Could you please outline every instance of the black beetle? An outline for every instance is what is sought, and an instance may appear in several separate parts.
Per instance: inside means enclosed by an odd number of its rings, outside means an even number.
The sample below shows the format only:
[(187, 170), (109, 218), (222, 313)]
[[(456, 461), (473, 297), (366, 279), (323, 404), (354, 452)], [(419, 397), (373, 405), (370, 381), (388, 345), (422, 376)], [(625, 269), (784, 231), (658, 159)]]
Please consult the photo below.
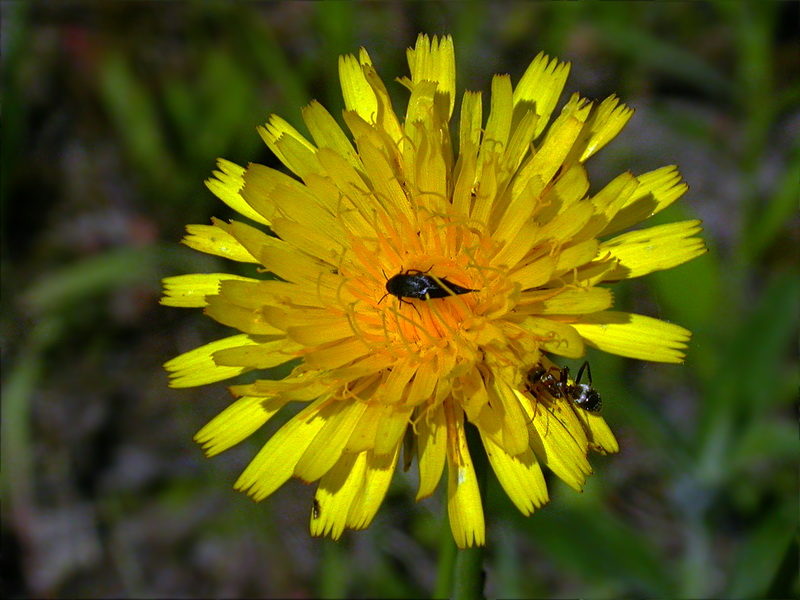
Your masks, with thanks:
[(387, 292), (401, 299), (406, 298), (411, 298), (424, 300), (442, 298), (452, 295), (460, 295), (478, 290), (466, 288), (450, 282), (446, 279), (441, 277), (435, 278), (425, 272), (413, 269), (409, 269), (390, 278), (386, 283), (385, 288)]

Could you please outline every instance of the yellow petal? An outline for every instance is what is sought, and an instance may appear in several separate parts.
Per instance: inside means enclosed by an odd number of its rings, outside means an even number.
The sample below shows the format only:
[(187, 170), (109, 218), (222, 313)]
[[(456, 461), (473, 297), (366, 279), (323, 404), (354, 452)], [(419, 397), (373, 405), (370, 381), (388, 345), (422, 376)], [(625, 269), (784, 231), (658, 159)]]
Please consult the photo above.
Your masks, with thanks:
[(596, 257), (598, 253), (599, 243), (596, 239), (590, 239), (583, 242), (568, 246), (562, 250), (559, 254), (557, 263), (555, 267), (555, 276), (561, 275), (586, 264)]
[(522, 291), (539, 287), (551, 281), (556, 264), (555, 259), (551, 256), (543, 256), (509, 273), (508, 277), (512, 282), (516, 282), (520, 284)]
[(269, 336), (279, 336), (284, 337), (285, 332), (266, 321), (261, 307), (255, 308), (243, 307), (231, 302), (229, 298), (223, 295), (209, 296), (205, 313), (220, 323), (252, 335)]
[(163, 305), (177, 307), (203, 307), (207, 305), (206, 296), (216, 295), (219, 291), (220, 282), (230, 280), (253, 282), (257, 280), (226, 273), (212, 273), (210, 274), (198, 274), (182, 275), (164, 278), (162, 281), (165, 295), (159, 302)]
[(521, 408), (515, 392), (499, 375), (491, 383), (488, 387), (489, 395), (489, 402), (487, 406), (492, 406), (499, 415), (500, 419), (500, 445), (506, 453), (515, 456), (522, 455), (529, 447), (529, 436), (527, 428), (527, 417)]
[(604, 281), (615, 281), (637, 277), (656, 271), (675, 267), (705, 253), (707, 249), (702, 239), (693, 236), (702, 230), (699, 220), (690, 220), (651, 227), (622, 234), (603, 243), (598, 254), (610, 253), (618, 262), (618, 266), (604, 275)]
[(209, 178), (205, 183), (209, 190), (229, 206), (242, 215), (264, 225), (270, 225), (269, 220), (266, 215), (260, 213), (246, 201), (240, 193), (244, 185), (244, 168), (224, 159), (218, 159), (217, 163), (220, 171), (213, 171), (214, 178)]
[(586, 456), (588, 441), (580, 423), (568, 425), (561, 419), (570, 414), (573, 420), (577, 419), (568, 405), (564, 402), (556, 403), (552, 406), (546, 406), (541, 401), (537, 405), (538, 414), (533, 418), (530, 430), (531, 447), (541, 462), (568, 485), (577, 491), (581, 491), (587, 475), (592, 472)]
[(628, 228), (641, 222), (670, 205), (688, 190), (688, 185), (683, 182), (677, 167), (673, 166), (667, 166), (639, 176), (635, 179), (638, 184), (633, 192), (615, 203), (613, 211), (606, 211), (613, 217), (606, 227), (600, 234), (604, 236)]
[[(364, 182), (362, 176), (340, 156), (327, 149), (322, 149), (317, 153), (321, 163), (326, 172), (326, 177), (309, 176), (306, 180), (307, 187), (324, 207), (336, 218), (340, 228), (348, 233), (348, 243), (354, 244), (353, 239), (368, 239), (375, 234), (375, 227), (372, 221), (372, 215), (365, 215), (365, 207), (362, 200), (367, 193), (364, 189)], [(337, 232), (332, 238), (340, 242), (340, 234)]]
[(325, 419), (319, 417), (320, 406), (328, 399), (322, 398), (308, 406), (279, 429), (270, 439), (246, 468), (234, 484), (234, 489), (247, 493), (256, 501), (262, 501), (286, 482), (292, 475), (297, 462), (325, 424)]
[(241, 193), (248, 203), (271, 220), (290, 200), (296, 203), (311, 205), (317, 204), (317, 200), (307, 187), (292, 177), (277, 170), (258, 164), (250, 164), (244, 175), (245, 184)]
[(588, 202), (578, 202), (567, 205), (562, 212), (541, 226), (540, 231), (540, 235), (545, 238), (552, 238), (555, 240), (570, 240), (578, 235), (581, 231), (585, 229), (595, 215), (592, 205)]
[(371, 450), (375, 447), (375, 443), (378, 427), (385, 414), (392, 409), (379, 403), (368, 403), (361, 415), (359, 423), (354, 427), (351, 435), (344, 449), (344, 452), (353, 454)]
[(432, 131), (418, 123), (414, 128), (417, 135), (408, 137), (417, 143), (407, 143), (409, 149), (406, 158), (406, 172), (409, 177), (409, 186), (418, 190), (416, 199), (421, 208), (426, 207), (432, 212), (441, 212), (450, 209), (449, 199), (450, 174), (452, 170), (452, 149), (450, 144), (449, 135), (442, 135), (441, 131)]
[(588, 440), (590, 449), (603, 453), (615, 453), (619, 451), (619, 444), (606, 422), (599, 414), (575, 408), (575, 412), (583, 423)]
[(259, 256), (263, 265), (280, 278), (293, 283), (301, 283), (309, 281), (316, 285), (322, 271), (329, 271), (331, 267), (317, 259), (296, 251), (281, 242), (274, 244), (264, 244), (260, 246)]
[(310, 527), (311, 534), (316, 537), (329, 535), (333, 540), (338, 540), (347, 524), (347, 517), (355, 498), (360, 494), (364, 484), (364, 475), (366, 470), (367, 452), (362, 452), (358, 454), (343, 454), (334, 466), (321, 479), (315, 494), (314, 505), (311, 516)]
[(328, 148), (343, 158), (354, 168), (363, 170), (361, 163), (350, 141), (330, 113), (317, 100), (312, 100), (312, 102), (302, 110), (302, 115), (310, 133), (319, 149)]
[[(539, 273), (533, 277), (538, 280), (541, 275), (548, 278), (544, 281), (548, 281), (555, 265), (555, 259), (549, 256), (549, 249), (540, 247), (541, 241), (541, 228), (539, 224), (528, 219), (523, 224), (516, 236), (505, 244), (498, 253), (492, 257), (491, 264), (505, 271), (512, 271), (530, 265), (544, 257), (548, 261), (544, 270), (540, 264), (535, 270)], [(523, 197), (511, 203), (514, 205), (524, 205)], [(521, 289), (526, 289), (533, 286), (527, 284)], [(499, 231), (498, 236), (503, 235)]]
[(269, 148), (284, 165), (296, 174), (301, 176), (309, 170), (309, 165), (316, 162), (315, 152), (316, 148), (285, 120), (278, 116), (273, 114), (265, 125), (257, 128), (258, 132)]
[(364, 475), (364, 483), (351, 505), (347, 517), (346, 526), (355, 529), (364, 529), (370, 524), (384, 499), (394, 474), (398, 460), (399, 446), (398, 444), (394, 453), (383, 455), (376, 455), (370, 452), (366, 452), (366, 469)]
[[(575, 162), (561, 172), (544, 192), (535, 212), (535, 218), (539, 223), (547, 224), (574, 204), (585, 200), (587, 192), (590, 186), (588, 175), (586, 169), (582, 164)], [(596, 213), (596, 207), (592, 207)]]
[(510, 174), (514, 173), (521, 162), (528, 152), (538, 124), (539, 118), (533, 111), (529, 111), (524, 114), (519, 122), (515, 123), (512, 122), (511, 137), (503, 159), (501, 168), (505, 170)]
[(232, 385), (228, 388), (233, 395), (249, 395), (261, 397), (270, 397), (278, 395), (291, 400), (305, 402), (316, 400), (330, 390), (330, 385), (319, 379), (318, 373), (300, 371), (296, 376), (288, 376), (281, 380), (269, 380), (261, 379), (249, 384)]
[(511, 456), (487, 437), (481, 436), (491, 466), (503, 488), (513, 502), (523, 514), (527, 516), (547, 502), (549, 498), (547, 488), (541, 468), (532, 450), (528, 447), (523, 454), (516, 456)]
[(341, 340), (347, 338), (353, 337), (354, 334), (352, 326), (347, 320), (336, 314), (330, 313), (322, 313), (322, 319), (314, 319), (306, 325), (300, 326), (292, 326), (287, 329), (287, 335), (292, 339), (305, 346), (317, 346)]
[(409, 389), (406, 396), (406, 406), (413, 407), (419, 406), (430, 398), (437, 384), (447, 371), (442, 372), (439, 361), (426, 361), (419, 365), (415, 372)]
[(519, 325), (538, 340), (542, 350), (570, 358), (581, 358), (585, 353), (585, 346), (580, 334), (572, 324), (562, 323), (549, 318), (529, 317)]
[(232, 304), (242, 307), (252, 309), (259, 309), (266, 305), (277, 305), (278, 303), (273, 297), (273, 281), (267, 280), (256, 280), (232, 279), (220, 283), (219, 290), (219, 294)]
[(437, 92), (443, 94), (448, 98), (449, 108), (448, 118), (452, 115), (455, 99), (455, 80), (456, 76), (454, 47), (452, 38), (449, 34), (440, 39), (433, 35), (432, 41), (426, 34), (419, 34), (414, 49), (408, 48), (407, 55), (412, 84), (417, 84), (423, 81), (437, 82)]
[[(613, 295), (609, 289), (597, 287), (582, 288), (574, 287), (568, 287), (539, 301), (532, 302), (528, 308), (532, 314), (585, 314), (607, 309), (613, 304)], [(532, 291), (532, 301), (538, 293)], [(539, 292), (543, 297), (545, 292)]]
[(397, 410), (385, 413), (383, 418), (379, 424), (376, 434), (375, 455), (388, 455), (397, 452), (400, 446), (408, 424), (411, 410)]
[(511, 130), (513, 103), (513, 93), (509, 75), (495, 75), (492, 80), (490, 113), (483, 136), (479, 158), (479, 172), (481, 163), (490, 161), (493, 155), (503, 155), (506, 151)]
[(317, 369), (336, 369), (370, 354), (372, 349), (366, 345), (363, 341), (357, 338), (352, 338), (340, 342), (334, 343), (326, 347), (316, 349), (312, 352), (305, 355), (306, 363), (311, 367)]
[(462, 100), (461, 109), (459, 135), (459, 152), (453, 176), (455, 182), (453, 196), (453, 212), (456, 217), (466, 218), (471, 213), (474, 197), (474, 185), (476, 181), (477, 169), (477, 156), (480, 145), (482, 121), (482, 111), (481, 94), (474, 92), (465, 92)]
[(474, 546), (482, 546), (485, 542), (485, 522), (479, 488), (473, 464), (467, 444), (463, 422), (463, 414), (457, 407), (453, 407), (451, 415), (448, 419), (448, 442), (449, 448), (447, 454), (448, 475), (447, 498), (448, 513), (452, 533), (458, 547), (462, 549)]
[(248, 437), (262, 426), (284, 406), (290, 401), (284, 398), (274, 398), (252, 397), (245, 396), (237, 400), (203, 427), (195, 436), (194, 440), (203, 447), (207, 457), (211, 457), (232, 447)]
[(514, 105), (515, 121), (520, 117), (516, 116), (532, 108), (539, 117), (535, 133), (536, 138), (540, 135), (546, 126), (561, 94), (570, 70), (570, 63), (563, 63), (555, 59), (551, 59), (543, 53), (539, 53), (530, 64), (514, 91), (513, 98)]
[(404, 393), (409, 384), (410, 380), (415, 376), (417, 369), (418, 361), (412, 357), (408, 357), (397, 361), (392, 369), (384, 379), (381, 385), (381, 400), (387, 404), (399, 404), (404, 398)]
[(366, 407), (364, 402), (338, 402), (320, 411), (318, 417), (325, 421), (324, 425), (315, 436), (313, 440), (295, 466), (294, 475), (306, 482), (316, 481), (329, 471), (339, 459), (344, 448)]
[(683, 363), (684, 351), (691, 336), (689, 331), (677, 325), (641, 315), (611, 311), (604, 311), (590, 315), (586, 315), (571, 325), (590, 345), (607, 352), (637, 359), (671, 363)]
[[(590, 112), (590, 105), (575, 95), (571, 101), (564, 108), (561, 114), (551, 126), (539, 149), (520, 168), (512, 184), (512, 198), (516, 199), (531, 181), (540, 181), (542, 186), (551, 181), (557, 172), (561, 168), (573, 145), (577, 139)], [(529, 192), (536, 196), (542, 191), (534, 189)]]
[(423, 420), (418, 425), (418, 439), (417, 444), (419, 475), (419, 487), (416, 499), (418, 501), (431, 495), (439, 484), (445, 462), (447, 446), (447, 431), (443, 403), (439, 405), (424, 414)]
[(498, 415), (491, 408), (483, 414), (484, 409), (489, 403), (489, 394), (486, 381), (478, 369), (472, 369), (460, 378), (461, 388), (455, 398), (458, 402), (460, 407), (465, 411), (468, 420), (474, 423), (481, 421), (481, 426), (484, 431), (489, 432), (499, 437), (500, 426), (498, 422)]
[(212, 358), (217, 365), (228, 367), (237, 367), (250, 369), (265, 369), (277, 366), (297, 357), (302, 346), (286, 339), (277, 340), (254, 344), (249, 343), (238, 347), (227, 348), (214, 352)]
[[(504, 243), (508, 246), (514, 243), (515, 238), (527, 223), (531, 216), (531, 204), (525, 201), (521, 198), (515, 201), (511, 201), (505, 211), (497, 227), (494, 237), (498, 243)], [(531, 236), (528, 246), (535, 244), (535, 239)], [(494, 259), (498, 261), (508, 260), (504, 257)]]
[[(375, 93), (366, 78), (358, 59), (352, 55), (344, 55), (339, 57), (339, 74), (343, 97), (346, 109), (355, 112), (367, 122), (373, 122), (377, 114), (377, 99)], [(368, 60), (368, 55), (364, 54)]]
[[(390, 139), (397, 143), (402, 137), (402, 132), (397, 117), (392, 108), (390, 98), (384, 85), (374, 68), (371, 60), (366, 50), (361, 47), (358, 59), (352, 55), (341, 56), (339, 62), (339, 73), (346, 110), (351, 111), (360, 117), (364, 122), (378, 127), (388, 134)], [(352, 127), (345, 114), (345, 120), (357, 140), (358, 136)]]
[(380, 199), (380, 204), (386, 206), (386, 210), (391, 217), (402, 216), (410, 223), (415, 222), (416, 216), (399, 181), (398, 176), (403, 174), (396, 171), (396, 166), (392, 164), (388, 158), (373, 141), (375, 138), (360, 138), (358, 142), (359, 152), (365, 166), (365, 170), (370, 173), (370, 180), (374, 187), (375, 197)]
[[(383, 82), (374, 67), (371, 64), (362, 66), (367, 81), (372, 88), (377, 101), (377, 112), (374, 123), (381, 130), (386, 134), (393, 144), (396, 144), (402, 139), (403, 133), (398, 119), (392, 107), (391, 99)], [(390, 148), (395, 149), (394, 145)]]
[(212, 219), (215, 225), (224, 230), (232, 236), (245, 248), (250, 255), (258, 259), (263, 265), (265, 250), (273, 248), (285, 249), (288, 247), (285, 242), (267, 234), (261, 230), (241, 222), (233, 220), (228, 223), (217, 219)]
[(282, 207), (287, 214), (292, 208), (299, 208), (298, 214), (291, 216), (296, 218), (284, 219), (278, 218), (274, 219), (272, 229), (279, 238), (298, 251), (306, 253), (323, 261), (335, 269), (341, 262), (342, 249), (348, 244), (347, 235), (342, 229), (340, 224), (332, 215), (307, 205), (301, 208), (299, 203), (287, 203)]
[(197, 225), (186, 225), (188, 235), (183, 238), (182, 243), (195, 250), (241, 262), (258, 263), (258, 259), (251, 254), (231, 235), (217, 225)]
[(639, 186), (630, 201), (634, 201), (641, 196), (650, 195), (656, 200), (656, 206), (653, 211), (653, 215), (670, 205), (687, 191), (689, 186), (683, 181), (681, 175), (676, 166), (667, 166), (638, 176)]
[(634, 111), (621, 102), (615, 95), (611, 95), (598, 106), (594, 108), (593, 112), (582, 135), (585, 140), (580, 143), (583, 148), (579, 160), (584, 162), (602, 148), (618, 134), (627, 123)]
[(218, 366), (212, 357), (215, 352), (228, 348), (257, 343), (247, 335), (241, 334), (217, 340), (180, 355), (165, 363), (164, 367), (169, 373), (171, 380), (169, 386), (175, 388), (192, 387), (216, 382), (236, 376), (250, 369), (239, 366)]
[[(604, 212), (607, 218), (612, 222), (620, 216), (625, 206), (629, 204), (632, 197), (641, 184), (629, 171), (616, 177), (591, 198), (591, 203), (596, 207), (598, 211)], [(611, 230), (611, 226), (609, 223), (603, 231), (604, 233)], [(641, 219), (631, 222), (631, 224), (638, 223)]]

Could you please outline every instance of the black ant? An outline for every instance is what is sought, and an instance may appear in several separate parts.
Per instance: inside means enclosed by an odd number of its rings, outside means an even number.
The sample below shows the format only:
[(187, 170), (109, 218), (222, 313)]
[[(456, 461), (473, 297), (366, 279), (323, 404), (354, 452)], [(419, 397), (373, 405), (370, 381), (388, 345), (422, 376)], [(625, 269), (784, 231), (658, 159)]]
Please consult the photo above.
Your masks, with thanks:
[[(579, 407), (590, 412), (600, 412), (602, 401), (600, 395), (592, 386), (592, 378), (589, 364), (586, 360), (578, 371), (574, 384), (569, 384), (569, 367), (558, 368), (554, 367), (547, 369), (540, 364), (530, 370), (527, 376), (530, 391), (535, 386), (540, 385), (554, 398), (564, 398), (573, 402)], [(584, 385), (580, 383), (584, 370), (586, 370), (589, 383)], [(553, 376), (553, 371), (557, 372), (559, 377)]]

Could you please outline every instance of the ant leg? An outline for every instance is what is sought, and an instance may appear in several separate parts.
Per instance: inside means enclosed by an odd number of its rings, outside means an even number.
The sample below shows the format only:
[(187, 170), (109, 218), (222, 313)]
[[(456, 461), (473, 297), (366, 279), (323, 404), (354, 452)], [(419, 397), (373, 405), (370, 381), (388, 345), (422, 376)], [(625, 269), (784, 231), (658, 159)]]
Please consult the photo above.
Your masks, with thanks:
[(564, 390), (566, 390), (568, 386), (569, 368), (568, 366), (564, 366), (560, 371), (561, 377), (560, 383)]
[(534, 397), (534, 403), (532, 409), (533, 416), (531, 419), (531, 421), (536, 418), (537, 413), (538, 409), (538, 404), (539, 400), (538, 395), (532, 397)]
[(585, 369), (587, 373), (589, 384), (589, 386), (592, 386), (592, 379), (590, 367), (588, 361), (584, 361), (577, 374), (576, 380), (576, 384), (580, 383), (581, 377)]

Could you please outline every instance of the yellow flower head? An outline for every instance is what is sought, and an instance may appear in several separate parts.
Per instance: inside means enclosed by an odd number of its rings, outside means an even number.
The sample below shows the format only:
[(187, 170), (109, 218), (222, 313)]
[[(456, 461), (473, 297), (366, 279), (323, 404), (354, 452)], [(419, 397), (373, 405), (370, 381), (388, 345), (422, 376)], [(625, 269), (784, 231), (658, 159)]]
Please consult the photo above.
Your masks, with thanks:
[(526, 516), (549, 499), (541, 467), (542, 463), (577, 490), (591, 471), (587, 451), (616, 452), (617, 443), (601, 416), (574, 403), (579, 387), (543, 354), (582, 358), (587, 345), (631, 358), (679, 363), (690, 334), (684, 328), (644, 316), (612, 311), (612, 293), (601, 285), (680, 265), (706, 251), (695, 220), (617, 233), (670, 205), (687, 190), (674, 166), (637, 176), (625, 173), (591, 196), (584, 162), (620, 132), (633, 112), (613, 96), (596, 103), (574, 95), (551, 122), (570, 65), (537, 55), (515, 88), (507, 74), (494, 76), (486, 125), (480, 93), (466, 92), (461, 101), (456, 148), (451, 138), (450, 123), (456, 99), (453, 39), (422, 36), (408, 53), (410, 76), (398, 80), (411, 92), (404, 120), (399, 118), (366, 50), (338, 60), (349, 137), (320, 103), (313, 102), (302, 110), (311, 141), (275, 115), (258, 132), (294, 177), (255, 163), (243, 168), (222, 159), (207, 186), (224, 202), (271, 233), (240, 221), (188, 226), (184, 243), (195, 249), (254, 265), (252, 278), (218, 273), (167, 277), (163, 305), (203, 308), (210, 317), (242, 333), (200, 347), (166, 363), (174, 387), (198, 386), (295, 360), (298, 364), (283, 381), (263, 379), (230, 388), (237, 400), (195, 436), (210, 457), (244, 440), (291, 401), (307, 405), (272, 437), (241, 475), (234, 486), (261, 501), (293, 476), (318, 484), (311, 520), (311, 533), (339, 538), (344, 528), (364, 529), (373, 519), (392, 479), (403, 446), (418, 459), (419, 499), (434, 493), (446, 466), (448, 511), (454, 538), (461, 548), (485, 543), (485, 526), (479, 491), (464, 431), (469, 421), (477, 430), (493, 470), (511, 499)]

